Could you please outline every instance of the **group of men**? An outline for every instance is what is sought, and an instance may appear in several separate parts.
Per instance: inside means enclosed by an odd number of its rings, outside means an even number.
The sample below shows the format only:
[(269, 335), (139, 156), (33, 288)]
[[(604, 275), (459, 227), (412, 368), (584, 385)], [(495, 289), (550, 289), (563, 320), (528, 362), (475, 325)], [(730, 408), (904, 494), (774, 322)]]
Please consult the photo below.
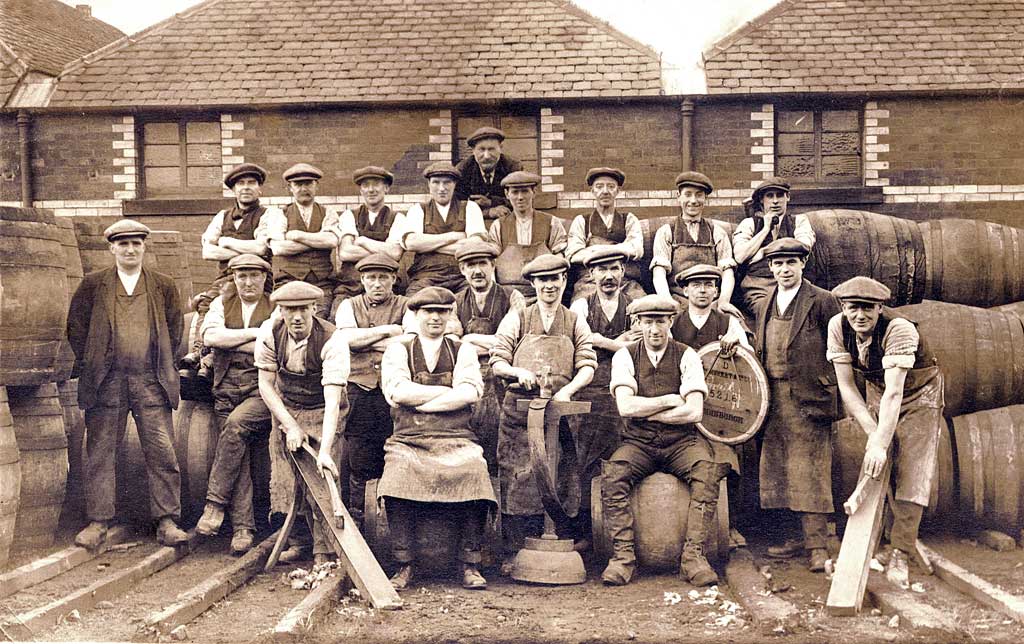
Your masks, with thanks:
[[(680, 214), (656, 232), (648, 262), (638, 218), (615, 207), (626, 176), (616, 168), (596, 167), (586, 174), (596, 207), (565, 226), (532, 205), (540, 179), (501, 153), (502, 131), (483, 127), (467, 139), (474, 155), (458, 166), (435, 162), (424, 171), (430, 198), (401, 214), (384, 203), (395, 176), (374, 165), (354, 172), (362, 205), (338, 214), (315, 202), (321, 170), (301, 162), (282, 173), (294, 200), (284, 211), (259, 204), (266, 171), (252, 163), (236, 166), (224, 177), (236, 203), (214, 217), (202, 238), (203, 258), (219, 262), (224, 276), (198, 328), (200, 341), (212, 351), (213, 393), (221, 431), (198, 534), (214, 535), (230, 512), (236, 554), (252, 547), (254, 526), (249, 455), (266, 441), (292, 451), (313, 443), (320, 469), (349, 472), (349, 509), (360, 526), (366, 512), (386, 511), (398, 589), (414, 578), (416, 524), (427, 511), (458, 517), (463, 584), (469, 589), (487, 586), (479, 570), (482, 535), (489, 515), (499, 512), (509, 556), (543, 531), (543, 506), (530, 461), (523, 399), (589, 400), (593, 412), (570, 431), (576, 465), (563, 484), (584, 491), (576, 538), (588, 533), (589, 482), (601, 476), (601, 501), (614, 552), (601, 578), (607, 584), (628, 584), (636, 567), (630, 494), (635, 484), (654, 471), (668, 471), (689, 483), (691, 495), (680, 574), (696, 586), (717, 582), (703, 547), (716, 513), (720, 480), (739, 466), (732, 450), (697, 431), (708, 389), (697, 349), (717, 340), (726, 357), (740, 346), (753, 350), (770, 379), (771, 409), (761, 441), (760, 482), (762, 508), (791, 510), (800, 520), (801, 537), (771, 546), (769, 554), (787, 556), (806, 549), (811, 570), (824, 569), (827, 514), (832, 513), (829, 430), (840, 400), (869, 436), (864, 475), (879, 476), (896, 444), (897, 482), (889, 566), (895, 579), (904, 578), (933, 474), (942, 402), (941, 375), (912, 323), (881, 309), (889, 290), (868, 277), (854, 278), (828, 293), (804, 280), (803, 271), (815, 239), (806, 217), (787, 213), (790, 185), (779, 177), (763, 181), (750, 195), (754, 212), (731, 235), (703, 215), (712, 181), (696, 171), (677, 176)], [(73, 298), (67, 332), (82, 369), (80, 404), (86, 409), (89, 524), (75, 541), (98, 547), (113, 516), (113, 458), (129, 409), (138, 421), (160, 541), (178, 544), (188, 536), (177, 527), (179, 474), (169, 437), (170, 411), (179, 402), (174, 353), (182, 333), (181, 305), (173, 282), (141, 265), (148, 228), (123, 219), (106, 230), (116, 267), (87, 276)], [(281, 559), (330, 558), (331, 542), (315, 512), (308, 512), (308, 531), (295, 536)], [(379, 479), (372, 508), (364, 502), (367, 481)], [(855, 373), (867, 381), (867, 400), (856, 386)], [(399, 269), (404, 252), (415, 254), (406, 271)], [(561, 302), (572, 281), (570, 307)]]

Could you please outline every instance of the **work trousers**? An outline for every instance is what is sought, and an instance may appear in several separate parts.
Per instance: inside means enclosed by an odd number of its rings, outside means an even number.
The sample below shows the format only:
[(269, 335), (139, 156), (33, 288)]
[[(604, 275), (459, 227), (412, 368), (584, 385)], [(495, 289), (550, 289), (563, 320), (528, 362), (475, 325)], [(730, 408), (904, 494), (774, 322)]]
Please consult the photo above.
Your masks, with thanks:
[(244, 529), (255, 530), (253, 506), (253, 483), (251, 473), (251, 452), (255, 449), (265, 449), (271, 428), (271, 413), (257, 392), (244, 398), (232, 409), (225, 404), (228, 397), (219, 392), (215, 392), (215, 411), (221, 428), (214, 461), (210, 474), (207, 492), (207, 501), (230, 507), (230, 516), (234, 530)]
[(364, 515), (365, 482), (382, 477), (384, 466), (384, 443), (393, 433), (393, 424), (390, 408), (380, 388), (366, 390), (354, 383), (349, 383), (347, 388), (350, 410), (345, 429), (345, 436), (349, 475), (349, 510), (356, 522), (361, 522)]
[(108, 373), (98, 389), (95, 406), (85, 411), (85, 454), (87, 513), (89, 520), (108, 522), (115, 517), (116, 481), (116, 455), (126, 430), (127, 416), (130, 410), (134, 418), (146, 465), (152, 517), (159, 519), (166, 517), (178, 519), (180, 515), (180, 473), (172, 442), (172, 412), (165, 393), (154, 371), (131, 373), (116, 370)]
[(897, 499), (889, 506), (893, 516), (893, 521), (890, 533), (890, 543), (892, 547), (907, 553), (915, 552), (918, 530), (925, 507), (912, 502)]
[(460, 541), (458, 558), (462, 562), (475, 565), (480, 563), (483, 534), (486, 523), (488, 510), (487, 503), (482, 501), (472, 501), (453, 503), (422, 502), (392, 497), (386, 497), (385, 505), (391, 540), (391, 549), (394, 560), (400, 564), (408, 564), (414, 561), (415, 544), (417, 532), (417, 520), (420, 515), (431, 512), (449, 516), (459, 528)]

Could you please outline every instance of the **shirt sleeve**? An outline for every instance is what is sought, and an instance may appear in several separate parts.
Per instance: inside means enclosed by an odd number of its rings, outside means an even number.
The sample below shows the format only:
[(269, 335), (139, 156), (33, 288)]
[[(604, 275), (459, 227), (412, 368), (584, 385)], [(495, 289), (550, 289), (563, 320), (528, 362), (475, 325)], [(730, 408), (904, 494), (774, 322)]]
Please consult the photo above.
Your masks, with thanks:
[(589, 309), (587, 299), (579, 298), (573, 301), (570, 306), (570, 311), (574, 312), (579, 317), (587, 319), (589, 315)]
[(329, 206), (325, 208), (325, 214), (320, 228), (320, 232), (329, 232), (335, 235), (340, 242), (340, 235), (338, 234), (338, 230), (340, 219), (337, 207)]
[(400, 406), (392, 400), (396, 391), (401, 385), (411, 382), (411, 373), (408, 363), (408, 353), (405, 344), (400, 342), (396, 342), (388, 345), (383, 354), (381, 365), (381, 388), (386, 400), (391, 407), (395, 408)]
[(386, 239), (386, 243), (391, 244), (401, 244), (406, 228), (406, 218), (405, 214), (400, 212), (396, 214)]
[(350, 297), (341, 302), (336, 312), (335, 319), (335, 324), (336, 328), (340, 329), (359, 328), (355, 319)]
[(217, 245), (222, 233), (223, 226), (223, 222), (226, 212), (225, 210), (221, 210), (214, 216), (204, 232), (201, 239), (203, 244), (213, 245)]
[(920, 339), (919, 333), (914, 324), (904, 318), (894, 318), (890, 323), (882, 340), (882, 348), (883, 352), (882, 365), (884, 369), (897, 367), (907, 369), (913, 368), (915, 363), (915, 355), (919, 345)]
[(577, 215), (570, 224), (567, 234), (567, 242), (565, 250), (565, 257), (571, 260), (575, 254), (586, 247), (585, 224), (585, 217), (582, 215)]
[(702, 362), (696, 352), (692, 348), (687, 348), (680, 360), (680, 370), (681, 374), (679, 394), (685, 399), (688, 394), (695, 392), (700, 392), (706, 399), (708, 391), (705, 379)]
[(591, 339), (591, 332), (586, 317), (577, 315), (573, 335), (574, 349), (574, 370), (578, 371), (585, 366), (589, 366), (595, 369), (597, 368), (597, 357)]
[(271, 319), (264, 322), (260, 327), (257, 333), (254, 352), (254, 362), (256, 367), (261, 370), (275, 372), (278, 370), (275, 344), (272, 331), (272, 327), (274, 320)]
[[(424, 222), (424, 214), (420, 204), (414, 204), (408, 211), (405, 216), (399, 235), (401, 245), (404, 250), (409, 250), (406, 246), (406, 239), (409, 234), (422, 234)], [(393, 228), (398, 222), (393, 223)]]
[(626, 237), (624, 241), (630, 248), (632, 255), (629, 259), (638, 260), (642, 259), (644, 252), (644, 245), (643, 232), (638, 218), (632, 213), (627, 213), (625, 219)]
[(628, 348), (622, 348), (615, 352), (612, 358), (609, 389), (614, 398), (616, 389), (620, 387), (624, 387), (628, 388), (631, 394), (635, 395), (638, 390), (638, 384), (635, 375), (634, 366)]
[(340, 239), (346, 236), (358, 237), (359, 235), (358, 230), (355, 224), (355, 219), (351, 210), (347, 208), (338, 218), (338, 224), (336, 233)]
[(452, 384), (453, 388), (463, 384), (470, 384), (475, 388), (479, 397), (483, 395), (484, 386), (480, 370), (479, 361), (476, 351), (471, 343), (461, 343), (456, 359), (452, 376)]
[(568, 238), (564, 226), (560, 220), (552, 217), (551, 222), (549, 237), (547, 241), (548, 247), (552, 254), (562, 254), (566, 250)]
[(501, 229), (500, 219), (495, 219), (491, 224), (488, 233), (488, 241), (495, 245), (500, 252), (502, 250)]
[(347, 386), (350, 372), (350, 364), (349, 347), (343, 335), (335, 331), (324, 345), (321, 352), (322, 366), (322, 375), (321, 384), (325, 386), (330, 385)]
[(491, 347), (489, 364), (493, 365), (499, 362), (505, 362), (511, 365), (515, 348), (520, 338), (521, 331), (520, 326), (520, 316), (516, 309), (511, 309), (500, 322), (495, 334), (495, 344)]
[(752, 350), (747, 334), (738, 318), (729, 314), (729, 332), (734, 335), (738, 336), (740, 339), (740, 344), (745, 348)]
[(842, 327), (842, 312), (834, 316), (829, 320), (828, 325), (826, 359), (830, 362), (840, 364), (852, 364), (853, 360), (851, 354), (847, 351), (843, 340)]
[(417, 333), (419, 330), (418, 323), (416, 319), (416, 315), (414, 311), (406, 308), (401, 320), (401, 325), (405, 333)]
[(652, 252), (653, 256), (649, 267), (653, 270), (656, 267), (662, 267), (671, 275), (672, 269), (671, 259), (672, 253), (672, 248), (671, 239), (672, 233), (670, 224), (665, 224), (657, 230), (655, 234)]
[(269, 207), (264, 213), (254, 233), (254, 238), (268, 242), (271, 240), (278, 241), (284, 240), (287, 229), (287, 219), (282, 211), (275, 207)]
[(216, 328), (223, 328), (225, 325), (225, 317), (222, 296), (217, 296), (211, 303), (209, 308), (204, 318), (200, 331), (199, 337), (204, 339), (206, 331)]
[(797, 214), (794, 219), (794, 238), (801, 242), (809, 248), (813, 248), (816, 238), (815, 232), (811, 226), (808, 217), (803, 214)]
[(487, 233), (482, 212), (479, 206), (473, 200), (466, 202), (466, 228), (465, 233), (467, 238), (476, 235), (486, 239)]
[(748, 242), (751, 240), (754, 234), (754, 219), (749, 217), (743, 219), (736, 227), (733, 232), (732, 241), (734, 247), (741, 243)]
[(712, 236), (715, 246), (718, 263), (718, 267), (724, 270), (731, 268), (735, 265), (733, 254), (733, 250), (731, 241), (725, 230), (716, 224), (712, 223), (713, 234)]

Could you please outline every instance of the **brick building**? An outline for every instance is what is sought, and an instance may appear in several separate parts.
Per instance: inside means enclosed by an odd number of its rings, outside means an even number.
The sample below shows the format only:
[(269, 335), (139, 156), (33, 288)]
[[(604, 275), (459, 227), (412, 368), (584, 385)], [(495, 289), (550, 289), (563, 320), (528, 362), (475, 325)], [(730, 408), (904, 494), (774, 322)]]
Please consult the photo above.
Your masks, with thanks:
[(564, 0), (520, 0), (486, 7), (469, 1), (381, 0), (369, 16), (365, 4), (349, 0), (280, 0), (270, 3), (209, 0), (137, 34), (115, 41), (64, 66), (54, 87), (0, 113), (4, 173), (0, 178), (0, 202), (18, 203), (25, 197), (10, 127), (16, 113), (31, 121), (29, 200), (67, 216), (128, 215), (188, 233), (198, 262), (198, 232), (226, 200), (220, 178), (225, 168), (242, 161), (260, 163), (272, 172), (263, 193), (272, 204), (288, 201), (280, 172), (295, 161), (309, 161), (324, 169), (320, 201), (345, 206), (358, 200), (350, 172), (369, 163), (387, 166), (398, 176), (390, 200), (399, 207), (425, 198), (420, 169), (431, 161), (466, 156), (465, 135), (484, 123), (498, 125), (510, 135), (505, 148), (544, 177), (539, 206), (564, 216), (592, 205), (584, 181), (586, 169), (598, 164), (620, 166), (628, 176), (622, 203), (642, 217), (676, 212), (673, 176), (685, 166), (709, 173), (718, 188), (711, 201), (716, 216), (737, 219), (752, 184), (773, 172), (790, 176), (795, 182), (794, 206), (803, 209), (849, 207), (925, 219), (959, 215), (1024, 226), (1024, 124), (1020, 105), (1024, 92), (1024, 6), (1018, 0), (969, 0), (955, 5), (929, 0), (786, 0), (705, 51), (706, 95), (674, 95), (658, 54)]

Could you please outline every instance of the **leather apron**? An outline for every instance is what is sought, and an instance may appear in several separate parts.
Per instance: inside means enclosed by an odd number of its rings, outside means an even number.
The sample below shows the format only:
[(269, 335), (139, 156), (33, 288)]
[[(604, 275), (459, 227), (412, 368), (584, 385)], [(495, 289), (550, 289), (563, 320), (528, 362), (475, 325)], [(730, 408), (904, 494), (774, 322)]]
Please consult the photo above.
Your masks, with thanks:
[(547, 244), (550, 235), (551, 221), (549, 216), (541, 216), (535, 212), (532, 218), (530, 244), (518, 244), (517, 224), (514, 214), (500, 219), (501, 235), (504, 248), (495, 261), (495, 269), (496, 279), (499, 284), (509, 286), (521, 292), (527, 298), (527, 304), (532, 304), (536, 299), (536, 294), (531, 283), (522, 276), (522, 267), (537, 256), (551, 252)]
[(708, 264), (714, 266), (718, 264), (717, 250), (714, 239), (714, 225), (706, 219), (702, 218), (698, 221), (699, 231), (696, 240), (691, 236), (684, 221), (678, 216), (672, 226), (672, 253), (671, 257), (672, 273), (669, 277), (670, 289), (672, 293), (682, 297), (683, 289), (675, 284), (674, 275), (692, 266), (699, 264)]

